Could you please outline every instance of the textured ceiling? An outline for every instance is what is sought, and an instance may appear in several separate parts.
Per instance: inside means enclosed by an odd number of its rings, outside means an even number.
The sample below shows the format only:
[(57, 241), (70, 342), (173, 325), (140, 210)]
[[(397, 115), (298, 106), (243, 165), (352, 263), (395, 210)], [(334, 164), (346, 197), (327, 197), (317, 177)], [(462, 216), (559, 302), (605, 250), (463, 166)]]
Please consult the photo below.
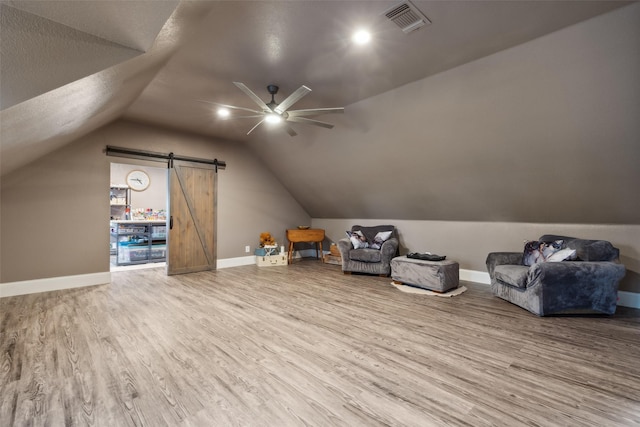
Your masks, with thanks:
[(88, 34), (143, 52), (149, 50), (158, 34), (178, 4), (179, 0), (147, 1), (106, 1), (102, 0), (84, 1), (51, 1), (14, 0), (2, 2), (6, 5)]
[[(253, 108), (257, 106), (231, 82), (241, 81), (268, 102), (267, 84), (279, 84), (278, 102), (304, 83), (313, 91), (297, 103), (294, 108), (347, 107), (346, 116), (322, 116), (325, 121), (345, 124), (351, 106), (400, 87), (525, 42), (630, 3), (612, 1), (412, 1), (433, 23), (407, 35), (381, 15), (394, 1), (8, 1), (0, 0), (1, 21), (0, 172), (4, 175), (120, 117), (234, 141), (245, 141), (253, 145), (270, 135), (264, 126), (247, 137), (246, 132), (257, 122), (252, 119), (221, 121), (214, 116), (211, 101)], [(349, 41), (354, 27), (369, 27), (373, 33), (373, 43), (358, 48)], [(301, 174), (276, 159), (269, 160), (281, 181), (301, 181)], [(336, 132), (295, 124), (298, 141), (321, 132)], [(302, 189), (289, 188), (307, 209), (315, 210), (312, 202), (305, 203)], [(304, 159), (304, 150), (288, 150), (289, 155)], [(348, 215), (377, 216), (362, 210)], [(393, 105), (395, 97), (389, 95), (380, 98)]]
[(1, 109), (7, 108), (135, 57), (149, 50), (157, 36), (177, 5), (178, 1), (148, 2), (119, 2), (117, 7), (110, 1), (65, 2), (53, 1), (22, 1), (1, 2), (0, 7), (3, 64), (2, 68)]
[[(211, 101), (252, 108), (257, 106), (231, 83), (235, 81), (243, 82), (265, 101), (269, 100), (267, 84), (278, 84), (281, 90), (275, 100), (279, 102), (303, 84), (314, 91), (297, 103), (294, 108), (342, 107), (532, 39), (620, 6), (622, 2), (488, 1), (412, 1), (433, 23), (407, 35), (381, 14), (398, 1), (224, 1), (215, 3), (194, 38), (176, 53), (125, 114), (128, 118), (235, 140), (246, 140), (246, 132), (258, 121), (254, 120), (219, 121), (211, 114), (212, 106), (200, 101)], [(369, 28), (373, 33), (373, 42), (366, 46), (355, 46), (350, 39), (352, 32), (359, 27)], [(333, 116), (323, 116), (321, 120), (332, 121)], [(258, 130), (253, 137), (259, 138), (264, 134)]]
[[(63, 1), (24, 2), (29, 12), (15, 6), (14, 2), (0, 2), (0, 37), (2, 60), (0, 64), (0, 172), (4, 175), (118, 118), (139, 95), (182, 44), (211, 6), (210, 2), (189, 2), (185, 3), (163, 2), (161, 8), (155, 2), (143, 1)], [(140, 22), (135, 40), (118, 32), (112, 22), (120, 19), (124, 12), (131, 27)], [(63, 24), (46, 18), (52, 4), (68, 12)], [(113, 41), (123, 42), (127, 38), (132, 45), (151, 44), (146, 53)], [(79, 29), (89, 28), (98, 36)], [(43, 9), (37, 14), (32, 13), (39, 6)], [(101, 12), (96, 17), (93, 10)], [(23, 2), (16, 2), (22, 8)]]

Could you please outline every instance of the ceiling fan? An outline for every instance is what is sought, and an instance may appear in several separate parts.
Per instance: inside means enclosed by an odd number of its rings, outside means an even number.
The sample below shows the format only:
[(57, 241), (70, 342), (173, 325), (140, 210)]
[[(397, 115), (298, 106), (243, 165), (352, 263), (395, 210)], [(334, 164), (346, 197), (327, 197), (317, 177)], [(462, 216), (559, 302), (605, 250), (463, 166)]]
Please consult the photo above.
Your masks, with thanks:
[[(275, 96), (280, 88), (276, 85), (271, 84), (266, 87), (271, 97), (271, 101), (267, 103), (263, 102), (259, 97), (244, 84), (239, 82), (233, 82), (236, 86), (252, 99), (260, 108), (259, 110), (216, 103), (212, 103), (222, 108), (217, 112), (221, 117), (230, 119), (241, 118), (260, 118), (261, 120), (248, 131), (247, 135), (264, 122), (270, 123), (291, 122), (314, 125), (330, 129), (334, 127), (332, 124), (308, 118), (305, 116), (311, 116), (334, 113), (344, 113), (344, 107), (330, 108), (322, 108), (293, 110), (289, 110), (290, 107), (311, 91), (311, 89), (303, 85), (285, 99), (280, 103), (276, 103)], [(229, 110), (240, 110), (255, 113), (251, 115), (237, 116), (230, 115)], [(284, 123), (285, 130), (291, 137), (298, 135), (288, 124)]]

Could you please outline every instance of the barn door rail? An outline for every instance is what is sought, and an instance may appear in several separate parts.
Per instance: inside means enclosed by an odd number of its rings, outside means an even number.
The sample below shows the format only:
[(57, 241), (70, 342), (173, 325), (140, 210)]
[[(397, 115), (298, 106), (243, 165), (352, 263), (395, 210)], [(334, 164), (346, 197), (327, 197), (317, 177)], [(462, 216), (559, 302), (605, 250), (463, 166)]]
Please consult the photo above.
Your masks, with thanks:
[(192, 157), (177, 155), (173, 153), (164, 153), (126, 148), (107, 145), (105, 151), (106, 155), (111, 156), (131, 158), (158, 161), (166, 160), (169, 168), (173, 168), (173, 161), (184, 161), (203, 164), (214, 165), (216, 172), (220, 169), (226, 169), (226, 162), (218, 159), (208, 159)]

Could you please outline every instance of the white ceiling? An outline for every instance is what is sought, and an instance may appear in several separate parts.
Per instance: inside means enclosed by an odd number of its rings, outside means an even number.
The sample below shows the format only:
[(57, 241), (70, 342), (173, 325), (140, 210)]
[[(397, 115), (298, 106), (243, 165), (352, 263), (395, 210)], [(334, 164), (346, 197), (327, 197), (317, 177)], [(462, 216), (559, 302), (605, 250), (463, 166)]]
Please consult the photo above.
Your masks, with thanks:
[[(268, 102), (267, 83), (280, 85), (279, 101), (304, 83), (314, 91), (296, 104), (296, 108), (347, 106), (356, 102), (521, 43), (629, 3), (614, 1), (412, 1), (433, 23), (407, 35), (380, 14), (396, 1), (3, 1), (1, 7), (1, 45), (0, 118), (2, 143), (0, 152), (3, 175), (119, 117), (151, 123), (232, 140), (244, 140), (253, 123), (250, 119), (221, 122), (213, 116), (210, 101), (255, 108), (254, 104), (231, 83), (242, 81)], [(373, 42), (361, 48), (350, 43), (351, 32), (361, 25), (373, 31)], [(331, 115), (322, 119), (331, 122)]]

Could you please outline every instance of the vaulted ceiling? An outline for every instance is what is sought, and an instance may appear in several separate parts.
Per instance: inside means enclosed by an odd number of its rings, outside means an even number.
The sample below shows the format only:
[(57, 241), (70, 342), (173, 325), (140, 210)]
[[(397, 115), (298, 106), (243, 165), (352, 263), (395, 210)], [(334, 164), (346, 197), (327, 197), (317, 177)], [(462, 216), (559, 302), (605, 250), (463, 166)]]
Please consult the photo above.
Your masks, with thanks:
[[(304, 83), (313, 91), (297, 103), (294, 108), (347, 107), (407, 84), (506, 49), (623, 6), (631, 2), (605, 1), (411, 1), (432, 23), (407, 34), (382, 14), (399, 1), (108, 1), (59, 1), (1, 0), (1, 12), (1, 171), (4, 175), (120, 117), (151, 124), (202, 134), (225, 140), (258, 144), (271, 130), (259, 128), (250, 135), (246, 132), (256, 123), (256, 119), (221, 120), (215, 117), (211, 101), (251, 108), (258, 107), (232, 83), (243, 82), (265, 101), (270, 100), (265, 86), (276, 83), (281, 89), (275, 100), (280, 101)], [(349, 38), (359, 26), (371, 29), (373, 41), (365, 46), (354, 45)], [(321, 119), (330, 122), (344, 120), (327, 115)], [(295, 129), (302, 134), (306, 125), (295, 124)], [(286, 170), (279, 179), (287, 180)]]

